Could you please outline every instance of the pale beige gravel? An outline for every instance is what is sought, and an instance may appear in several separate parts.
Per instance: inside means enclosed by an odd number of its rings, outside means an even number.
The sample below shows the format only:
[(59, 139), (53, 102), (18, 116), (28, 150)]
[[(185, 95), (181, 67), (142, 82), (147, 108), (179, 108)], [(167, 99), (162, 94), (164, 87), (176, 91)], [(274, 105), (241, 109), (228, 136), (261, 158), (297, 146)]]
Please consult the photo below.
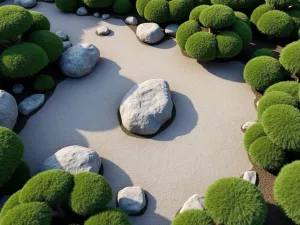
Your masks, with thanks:
[[(140, 185), (148, 192), (149, 206), (145, 214), (139, 217), (131, 217), (132, 225), (168, 225), (178, 210), (189, 197), (196, 193), (203, 195), (208, 185), (220, 178), (228, 176), (239, 176), (252, 167), (243, 148), (243, 134), (240, 128), (246, 121), (254, 121), (256, 117), (253, 101), (255, 97), (249, 86), (244, 83), (242, 78), (243, 64), (236, 62), (198, 64), (195, 60), (184, 57), (173, 39), (154, 47), (143, 45), (136, 39), (135, 35), (121, 20), (109, 19), (104, 22), (92, 16), (84, 17), (62, 13), (52, 4), (39, 2), (34, 9), (43, 13), (50, 19), (53, 31), (61, 29), (69, 35), (73, 44), (80, 42), (92, 43), (100, 49), (101, 59), (98, 65), (91, 74), (81, 79), (67, 79), (58, 85), (55, 92), (40, 111), (30, 118), (27, 124), (20, 134), (25, 144), (25, 159), (29, 164), (33, 173), (37, 173), (43, 161), (59, 149), (71, 145), (80, 145), (94, 149), (104, 158), (104, 175), (112, 186), (115, 192), (129, 185)], [(169, 128), (152, 139), (140, 139), (128, 136), (119, 127), (117, 111), (122, 98), (133, 85), (154, 78), (161, 78), (168, 81), (173, 92), (173, 98), (177, 111), (177, 116)], [(94, 33), (100, 24), (108, 27), (112, 32), (108, 37), (99, 37)]]

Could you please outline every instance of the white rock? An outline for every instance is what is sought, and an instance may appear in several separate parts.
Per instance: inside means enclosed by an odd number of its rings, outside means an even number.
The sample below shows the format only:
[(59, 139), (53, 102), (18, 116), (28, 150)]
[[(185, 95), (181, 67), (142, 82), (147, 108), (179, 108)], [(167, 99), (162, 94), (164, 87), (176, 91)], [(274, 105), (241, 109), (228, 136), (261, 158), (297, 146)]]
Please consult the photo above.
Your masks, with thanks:
[(18, 115), (18, 108), (17, 103), (15, 99), (12, 95), (7, 92), (3, 90), (0, 90), (0, 126), (7, 127), (5, 128), (13, 129), (14, 126), (16, 122)]
[(171, 118), (172, 116), (173, 103), (171, 99), (171, 92), (169, 86), (167, 82), (161, 79), (153, 79), (144, 82), (133, 87), (130, 90), (125, 96), (122, 101), (120, 107), (120, 113), (123, 126), (130, 132), (142, 135), (148, 135), (155, 134), (165, 122)]
[(98, 61), (100, 56), (100, 52), (98, 48), (91, 44), (78, 44), (69, 48), (67, 51), (63, 52), (59, 60), (59, 65), (61, 70), (66, 76), (73, 77), (80, 77), (90, 73)]
[(110, 30), (105, 26), (101, 26), (97, 28), (96, 33), (98, 36), (105, 36), (109, 34), (110, 32)]
[(82, 146), (72, 145), (74, 146), (69, 146), (61, 149), (51, 156), (45, 160), (40, 171), (44, 171), (54, 169), (62, 169), (74, 174), (81, 172), (91, 172), (98, 173), (101, 166), (101, 160), (99, 156), (96, 151), (90, 149)]
[(79, 7), (76, 13), (76, 14), (80, 16), (84, 16), (88, 14), (88, 10), (84, 7), (80, 7), (80, 9)]
[(260, 106), (259, 105), (259, 102), (261, 101), (257, 101), (256, 103), (256, 107)]
[(154, 23), (145, 23), (141, 24), (137, 27), (136, 34), (139, 40), (146, 43), (151, 44), (157, 43), (158, 42), (163, 39), (164, 35), (164, 33), (162, 29), (160, 28), (158, 24)]
[(110, 18), (110, 15), (108, 14), (104, 14), (101, 16), (103, 20), (105, 20)]
[(69, 38), (68, 37), (62, 30), (58, 30), (58, 31), (54, 33), (57, 35), (64, 43), (64, 41), (68, 41)]
[(177, 29), (178, 31), (179, 25), (177, 24), (170, 24), (166, 26), (165, 31), (166, 34), (172, 37), (175, 37), (176, 35)]
[(248, 128), (249, 130), (249, 126), (250, 127), (258, 122), (245, 122), (247, 123), (243, 124), (242, 129), (246, 131)]
[(99, 12), (95, 12), (94, 15), (94, 17), (100, 18), (101, 16)]
[(204, 197), (201, 196), (197, 194), (196, 194), (192, 196), (184, 203), (184, 204), (180, 211), (180, 213), (181, 213), (187, 210), (194, 209), (204, 210), (205, 209), (204, 206)]
[(69, 41), (64, 41), (63, 44), (63, 51), (65, 51), (71, 47), (72, 45), (73, 44)]
[(23, 115), (27, 115), (29, 114), (40, 107), (44, 102), (45, 100), (45, 95), (43, 94), (35, 94), (31, 96), (26, 98), (20, 103), (18, 107), (19, 107), (19, 112)]
[(118, 204), (119, 208), (123, 210), (126, 214), (132, 215), (137, 214), (143, 210), (146, 205), (146, 198), (144, 190), (140, 187), (138, 186), (135, 186), (131, 187), (127, 187), (123, 189), (118, 192)]
[(137, 18), (133, 16), (130, 16), (125, 19), (125, 23), (129, 25), (137, 25), (138, 23), (138, 19)]
[(257, 181), (257, 173), (254, 171), (246, 171), (243, 176), (243, 179), (250, 182), (251, 183), (255, 185)]
[(14, 85), (12, 90), (14, 94), (21, 94), (22, 93), (24, 89), (24, 85), (22, 84), (16, 84)]
[(14, 0), (14, 4), (20, 6), (21, 6), (27, 9), (34, 8), (32, 7), (36, 6), (37, 2), (36, 0)]

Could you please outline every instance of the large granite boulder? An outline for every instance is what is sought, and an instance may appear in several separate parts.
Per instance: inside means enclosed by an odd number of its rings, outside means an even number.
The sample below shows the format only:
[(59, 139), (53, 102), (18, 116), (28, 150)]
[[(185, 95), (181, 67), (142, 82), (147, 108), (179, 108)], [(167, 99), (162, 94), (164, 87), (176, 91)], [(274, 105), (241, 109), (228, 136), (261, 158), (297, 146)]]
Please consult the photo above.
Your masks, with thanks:
[(203, 210), (205, 209), (204, 206), (204, 197), (201, 196), (197, 194), (196, 194), (192, 196), (184, 203), (184, 204), (180, 211), (180, 213), (181, 213), (188, 210), (195, 209)]
[(127, 187), (119, 191), (117, 199), (118, 199), (118, 204), (119, 208), (123, 210), (126, 213), (130, 215), (138, 214), (139, 213), (145, 208), (146, 204), (146, 196), (144, 191), (141, 187), (137, 186), (132, 186), (134, 187)]
[(122, 101), (120, 107), (120, 114), (123, 126), (129, 131), (136, 134), (143, 135), (151, 135), (156, 133), (164, 123), (172, 117), (173, 103), (171, 99), (171, 92), (168, 84), (165, 80), (159, 79), (153, 79), (144, 82), (133, 87), (130, 90), (125, 96)]
[(51, 156), (45, 160), (40, 171), (44, 171), (54, 169), (62, 169), (74, 174), (81, 172), (93, 172), (98, 173), (101, 166), (101, 160), (97, 152), (88, 148), (80, 146), (75, 145), (69, 146), (61, 149)]
[(78, 44), (69, 48), (69, 49), (62, 53), (62, 54), (59, 61), (59, 65), (61, 70), (66, 76), (73, 77), (80, 77), (90, 73), (98, 61), (100, 56), (100, 52), (98, 48), (92, 44)]
[(5, 128), (13, 129), (14, 126), (16, 122), (18, 115), (18, 107), (17, 103), (15, 99), (12, 95), (7, 92), (3, 90), (0, 90), (0, 126), (7, 127)]
[(154, 44), (162, 40), (164, 36), (164, 32), (163, 31), (158, 24), (154, 23), (143, 23), (138, 26), (136, 31), (136, 35), (140, 41), (150, 44)]

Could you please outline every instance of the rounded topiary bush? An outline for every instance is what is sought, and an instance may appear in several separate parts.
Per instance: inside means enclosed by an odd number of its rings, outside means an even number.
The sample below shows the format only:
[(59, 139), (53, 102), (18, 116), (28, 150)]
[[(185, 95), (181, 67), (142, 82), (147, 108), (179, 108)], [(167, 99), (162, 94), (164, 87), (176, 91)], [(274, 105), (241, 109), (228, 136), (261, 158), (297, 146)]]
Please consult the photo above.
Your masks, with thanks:
[(293, 9), (293, 10), (288, 11), (287, 14), (291, 17), (294, 22), (294, 29), (292, 33), (292, 36), (296, 36), (297, 38), (299, 27), (300, 29), (300, 11), (298, 10)]
[(266, 0), (266, 3), (270, 5), (272, 5), (276, 7), (286, 7), (294, 5), (300, 2), (297, 0)]
[(237, 34), (233, 32), (229, 31), (222, 31), (224, 32), (220, 32), (216, 37), (218, 47), (217, 56), (219, 58), (230, 58), (235, 56), (239, 54), (243, 48), (243, 42), (240, 36)]
[(63, 44), (60, 38), (55, 34), (49, 31), (41, 30), (33, 32), (29, 36), (29, 42), (39, 45), (47, 54), (49, 62), (50, 63), (56, 61), (63, 51)]
[(20, 197), (21, 190), (17, 192), (10, 196), (10, 198), (6, 201), (1, 210), (0, 215), (0, 223), (1, 225), (1, 220), (7, 212), (16, 206), (20, 204), (19, 199), (19, 195)]
[(23, 43), (14, 45), (8, 48), (0, 54), (0, 73), (5, 76), (12, 78), (26, 77), (34, 74), (38, 72), (42, 69), (47, 66), (48, 62), (48, 57), (45, 51), (39, 46), (35, 44), (31, 43)]
[(30, 31), (43, 30), (50, 30), (50, 26), (51, 26), (49, 21), (48, 18), (41, 13), (34, 11), (29, 11), (33, 19), (33, 22), (30, 28)]
[(146, 5), (152, 0), (137, 0), (136, 3), (136, 9), (138, 13), (141, 17), (144, 17), (144, 12)]
[(291, 219), (292, 219), (295, 224), (300, 224), (300, 210), (299, 206), (300, 202), (300, 190), (299, 186), (300, 182), (300, 161), (295, 161), (289, 164), (282, 168), (280, 172), (275, 181), (274, 188), (274, 196), (275, 200), (278, 204), (278, 205), (282, 207), (286, 215)]
[(276, 10), (272, 10), (263, 14), (260, 18), (257, 23), (257, 27), (260, 32), (266, 35), (274, 37), (288, 37), (292, 32), (294, 28), (294, 23), (291, 17), (286, 13), (282, 11)]
[(26, 32), (30, 27), (33, 21), (31, 14), (25, 8), (18, 6), (10, 5), (6, 5), (8, 6), (1, 6), (0, 9), (0, 40), (8, 40), (16, 38), (17, 36), (22, 34)]
[(282, 65), (285, 69), (291, 73), (300, 73), (300, 42), (298, 41), (297, 41), (287, 45), (281, 52), (279, 60)]
[(214, 5), (204, 9), (201, 13), (199, 19), (200, 23), (204, 25), (206, 27), (214, 29), (218, 29), (222, 28), (229, 27), (235, 23), (236, 22), (236, 18), (233, 10), (230, 8), (224, 5)]
[(265, 48), (261, 48), (261, 49), (256, 50), (253, 55), (252, 58), (258, 57), (261, 56), (269, 56), (275, 58), (276, 58), (276, 56), (275, 52), (269, 49)]
[(79, 5), (79, 1), (75, 0), (55, 0), (56, 7), (60, 9), (61, 11), (66, 12), (74, 12), (78, 9)]
[(265, 92), (265, 94), (272, 93), (270, 92), (277, 91), (281, 91), (289, 94), (295, 98), (297, 100), (299, 99), (298, 95), (299, 89), (299, 83), (295, 81), (284, 81), (275, 84), (269, 87)]
[(254, 0), (211, 0), (212, 4), (219, 4), (226, 5), (234, 9), (243, 9), (252, 8), (255, 4), (256, 6), (256, 1)]
[(68, 172), (61, 170), (56, 169), (54, 170), (49, 170), (38, 174), (29, 180), (25, 185), (22, 190), (20, 197), (20, 202), (25, 203), (38, 201), (39, 202), (45, 202), (51, 205), (54, 205), (62, 202), (67, 199), (72, 189), (74, 183), (73, 179), (73, 175)]
[(266, 4), (265, 4), (258, 6), (252, 13), (250, 19), (250, 20), (253, 24), (257, 25), (257, 23), (263, 14), (274, 9), (274, 7), (273, 6)]
[(286, 156), (284, 150), (272, 142), (267, 136), (263, 136), (254, 141), (251, 145), (249, 150), (249, 154), (252, 160), (259, 166), (266, 170), (271, 171), (277, 171), (285, 164), (286, 160)]
[(105, 8), (111, 6), (113, 4), (113, 0), (82, 0), (82, 2), (86, 5), (91, 8)]
[(190, 12), (189, 18), (190, 20), (194, 20), (198, 21), (200, 16), (201, 12), (208, 7), (210, 6), (208, 5), (200, 5), (196, 7)]
[(255, 123), (246, 130), (244, 137), (244, 147), (247, 152), (248, 152), (251, 145), (254, 141), (261, 137), (266, 136), (266, 135), (261, 124), (259, 123)]
[(266, 217), (266, 211), (267, 207), (263, 197), (260, 191), (254, 185), (249, 182), (239, 178), (224, 178), (217, 181), (213, 184), (209, 186), (207, 191), (205, 195), (205, 207), (209, 215), (217, 221), (222, 224), (256, 225), (263, 225)]
[(200, 26), (196, 20), (189, 20), (180, 25), (176, 33), (176, 37), (177, 43), (181, 49), (185, 49), (185, 45), (189, 37), (198, 32), (201, 31), (201, 27)]
[(274, 105), (267, 108), (264, 112), (262, 116), (261, 122), (265, 132), (270, 139), (276, 144), (282, 148), (289, 150), (295, 150), (300, 149), (300, 111), (296, 108), (289, 105), (285, 105)]
[(173, 0), (168, 2), (169, 6), (169, 20), (176, 22), (177, 21), (184, 21), (188, 19), (189, 14), (191, 10), (187, 1), (183, 0)]
[(168, 22), (170, 16), (169, 9), (169, 5), (167, 1), (165, 0), (151, 0), (146, 6), (144, 10), (144, 17), (149, 21), (157, 23), (163, 23)]
[(26, 224), (43, 225), (49, 225), (51, 224), (52, 214), (53, 213), (51, 208), (45, 203), (41, 202), (34, 202), (30, 203), (26, 203), (18, 205), (13, 208), (7, 212), (0, 222), (1, 224), (2, 225), (22, 225)]
[(22, 142), (18, 135), (9, 129), (4, 127), (0, 127), (0, 141), (1, 139), (0, 146), (0, 187), (2, 187), (11, 177), (19, 165), (20, 162), (23, 155), (24, 149), (23, 143)]
[(35, 90), (39, 91), (40, 92), (45, 92), (50, 90), (54, 87), (55, 83), (52, 77), (48, 75), (41, 75), (37, 77), (35, 81), (34, 86)]
[(131, 11), (133, 7), (131, 2), (129, 1), (131, 0), (117, 0), (115, 1), (114, 2), (113, 7), (113, 11), (118, 14), (122, 14), (121, 15), (129, 13)]
[(122, 211), (118, 209), (114, 208), (109, 208), (97, 214), (90, 217), (84, 224), (85, 225), (102, 225), (106, 224), (113, 225), (131, 225), (131, 223), (127, 215)]
[(188, 55), (200, 61), (207, 61), (215, 59), (217, 55), (217, 41), (215, 35), (207, 32), (198, 32), (189, 37), (185, 45), (185, 48)]
[(246, 82), (251, 86), (256, 89), (260, 91), (263, 91), (267, 89), (267, 88), (275, 83), (282, 81), (285, 79), (284, 71), (281, 65), (278, 60), (268, 56), (261, 56), (252, 59), (246, 64), (243, 75)]
[(214, 225), (215, 224), (213, 220), (205, 211), (194, 209), (190, 210), (188, 210), (183, 212), (176, 216), (174, 220), (172, 221), (171, 225), (210, 225)]
[(236, 33), (240, 36), (243, 42), (243, 49), (245, 49), (249, 47), (251, 43), (252, 39), (252, 31), (250, 27), (246, 24), (243, 22), (238, 20), (234, 25), (233, 25), (231, 30)]
[(70, 198), (70, 205), (73, 211), (78, 214), (84, 216), (89, 216), (103, 210), (112, 199), (112, 190), (110, 186), (107, 182), (104, 177), (98, 174), (90, 172), (83, 172), (75, 175), (74, 180), (75, 184)]
[(250, 26), (250, 20), (247, 15), (241, 12), (235, 11), (237, 12), (234, 12), (237, 19), (238, 19)]

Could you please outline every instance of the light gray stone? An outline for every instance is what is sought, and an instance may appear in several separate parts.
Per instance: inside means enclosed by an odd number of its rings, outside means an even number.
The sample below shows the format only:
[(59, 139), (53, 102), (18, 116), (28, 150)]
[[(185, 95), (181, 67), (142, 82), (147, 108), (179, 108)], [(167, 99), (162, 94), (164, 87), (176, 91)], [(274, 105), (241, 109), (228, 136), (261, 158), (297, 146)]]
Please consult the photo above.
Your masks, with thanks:
[(56, 35), (64, 42), (64, 41), (68, 41), (69, 39), (67, 35), (61, 30), (57, 30), (59, 31), (55, 32)]
[(79, 7), (76, 13), (78, 16), (84, 16), (88, 14), (88, 10), (84, 7), (80, 7), (80, 9)]
[(35, 0), (14, 0), (14, 4), (25, 8), (28, 9), (33, 8), (35, 5), (36, 7), (37, 1)]
[(19, 107), (19, 112), (23, 115), (27, 115), (29, 114), (40, 107), (44, 102), (45, 100), (45, 95), (43, 94), (35, 94), (31, 96), (26, 98), (20, 103), (18, 107)]
[(123, 126), (129, 131), (136, 134), (144, 135), (148, 135), (155, 134), (165, 122), (171, 118), (172, 116), (173, 103), (171, 99), (171, 92), (168, 84), (165, 80), (159, 79), (151, 79), (153, 80), (148, 80), (140, 84), (136, 85), (130, 89), (123, 99), (120, 106), (120, 113)]
[(129, 25), (137, 25), (138, 23), (138, 19), (137, 18), (133, 16), (130, 16), (125, 19), (125, 23)]
[(140, 41), (150, 44), (154, 44), (158, 42), (163, 39), (164, 35), (164, 33), (163, 31), (158, 24), (154, 23), (143, 23), (138, 26), (136, 31), (136, 35)]
[(180, 211), (180, 213), (181, 213), (187, 210), (196, 209), (202, 210), (206, 209), (204, 207), (204, 197), (201, 196), (197, 194), (196, 194), (192, 196), (184, 203), (184, 204)]
[(258, 122), (245, 122), (247, 123), (243, 124), (242, 129), (246, 131), (248, 128), (249, 130), (249, 126), (250, 127)]
[(110, 32), (110, 30), (105, 26), (99, 26), (96, 31), (96, 34), (99, 36), (105, 36), (109, 34)]
[(110, 18), (110, 14), (104, 14), (101, 16), (103, 20), (105, 20)]
[(146, 204), (146, 198), (144, 190), (141, 187), (137, 186), (133, 186), (131, 187), (127, 187), (123, 189), (118, 192), (118, 204), (119, 208), (123, 210), (126, 213), (130, 215), (138, 214), (140, 212), (145, 208)]
[(63, 44), (63, 51), (65, 51), (71, 47), (72, 45), (73, 44), (69, 41), (64, 41)]
[(177, 29), (178, 31), (179, 25), (177, 24), (170, 24), (166, 26), (165, 31), (166, 34), (172, 37), (175, 37), (176, 35)]
[(22, 84), (16, 84), (14, 85), (12, 90), (14, 94), (21, 94), (22, 93), (24, 89), (24, 85)]
[(98, 173), (101, 166), (101, 160), (97, 152), (88, 148), (80, 146), (75, 145), (69, 146), (61, 149), (51, 156), (45, 160), (40, 171), (44, 171), (54, 169), (62, 169), (74, 174), (81, 172), (91, 172)]
[(94, 17), (100, 18), (101, 16), (99, 12), (95, 12), (94, 15)]
[(257, 181), (257, 173), (254, 171), (246, 171), (243, 176), (243, 179), (255, 185)]
[(16, 122), (18, 115), (18, 108), (17, 103), (14, 97), (9, 93), (3, 90), (0, 90), (0, 126), (7, 127), (5, 128), (13, 129), (14, 126)]
[(67, 51), (63, 52), (59, 60), (59, 66), (61, 70), (66, 76), (73, 77), (80, 77), (85, 75), (91, 72), (91, 71), (97, 63), (99, 59), (100, 55), (100, 53), (99, 49), (95, 46), (91, 44), (78, 44), (69, 48)]

